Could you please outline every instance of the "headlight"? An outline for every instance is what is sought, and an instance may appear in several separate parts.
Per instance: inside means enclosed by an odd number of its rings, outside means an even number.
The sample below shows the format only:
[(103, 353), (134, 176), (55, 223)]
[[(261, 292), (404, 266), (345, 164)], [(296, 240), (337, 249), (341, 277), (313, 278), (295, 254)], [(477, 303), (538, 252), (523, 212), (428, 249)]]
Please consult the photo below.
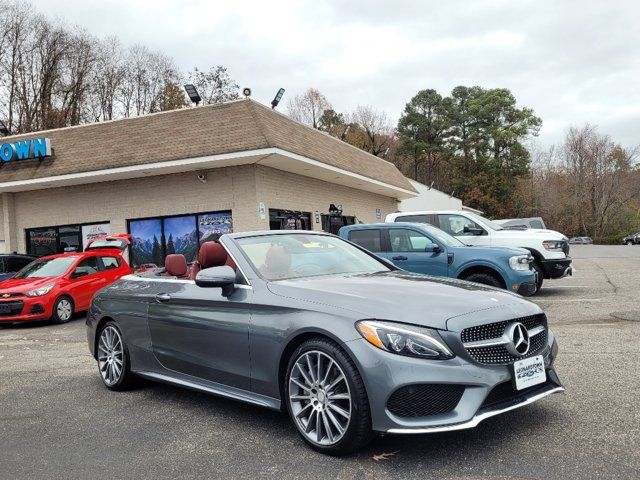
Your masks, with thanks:
[(372, 320), (364, 320), (356, 323), (356, 328), (363, 337), (374, 346), (383, 350), (401, 355), (429, 359), (446, 359), (453, 358), (454, 354), (449, 349), (436, 330), (427, 328), (391, 322)]
[(510, 267), (515, 270), (520, 270), (525, 271), (530, 270), (530, 265), (531, 257), (527, 255), (516, 256), (510, 257), (509, 262)]
[(563, 245), (563, 241), (543, 241), (542, 243), (545, 249), (548, 250), (562, 250)]
[(25, 293), (27, 296), (32, 297), (36, 297), (45, 295), (50, 292), (55, 285), (54, 283), (50, 283), (42, 286), (33, 290), (31, 290)]

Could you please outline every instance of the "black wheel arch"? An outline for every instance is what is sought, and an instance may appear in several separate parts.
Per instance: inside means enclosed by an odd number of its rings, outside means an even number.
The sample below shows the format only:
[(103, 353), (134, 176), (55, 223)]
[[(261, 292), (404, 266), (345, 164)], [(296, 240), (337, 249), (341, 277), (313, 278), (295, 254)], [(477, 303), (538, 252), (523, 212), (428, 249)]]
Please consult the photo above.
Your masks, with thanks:
[(458, 279), (463, 280), (470, 275), (476, 273), (481, 273), (490, 275), (496, 278), (501, 283), (501, 287), (506, 289), (506, 282), (501, 273), (495, 269), (485, 265), (474, 265), (466, 268), (458, 274)]

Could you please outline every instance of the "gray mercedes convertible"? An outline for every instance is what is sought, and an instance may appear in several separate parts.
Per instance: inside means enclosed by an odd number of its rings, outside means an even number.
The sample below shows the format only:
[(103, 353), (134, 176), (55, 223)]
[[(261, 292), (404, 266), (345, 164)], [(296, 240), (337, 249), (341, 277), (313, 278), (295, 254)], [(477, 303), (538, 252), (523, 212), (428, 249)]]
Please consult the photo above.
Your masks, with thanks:
[(101, 290), (94, 298), (87, 319), (89, 347), (98, 364), (103, 384), (111, 390), (126, 390), (140, 377), (203, 391), (287, 412), (302, 438), (314, 449), (331, 454), (344, 454), (362, 447), (377, 433), (409, 434), (447, 431), (470, 428), (489, 417), (524, 406), (564, 389), (552, 365), (559, 349), (543, 312), (534, 304), (515, 294), (478, 284), (405, 272), (346, 240), (328, 234), (300, 231), (238, 233), (223, 235), (218, 242), (202, 243), (197, 262), (189, 267), (182, 255), (168, 255), (164, 271), (129, 275)]

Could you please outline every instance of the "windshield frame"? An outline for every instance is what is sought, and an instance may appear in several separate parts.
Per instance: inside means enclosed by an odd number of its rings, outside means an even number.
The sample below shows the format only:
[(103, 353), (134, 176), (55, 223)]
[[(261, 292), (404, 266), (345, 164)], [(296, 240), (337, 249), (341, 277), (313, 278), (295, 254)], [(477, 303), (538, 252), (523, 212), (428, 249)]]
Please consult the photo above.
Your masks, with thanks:
[[(66, 275), (76, 263), (79, 257), (74, 255), (70, 257), (61, 256), (57, 257), (45, 257), (36, 259), (28, 264), (16, 273), (12, 278), (15, 279), (32, 279), (51, 278), (55, 278)], [(48, 263), (53, 262), (58, 260), (70, 260), (70, 262), (66, 268), (63, 272), (56, 275), (44, 276), (22, 276), (24, 271), (30, 270), (33, 265), (37, 264)]]
[[(240, 255), (255, 276), (265, 282), (274, 282), (288, 280), (302, 280), (327, 276), (354, 275), (366, 273), (374, 273), (396, 271), (400, 269), (397, 266), (376, 255), (360, 246), (344, 238), (328, 233), (314, 231), (297, 230), (279, 233), (281, 232), (277, 231), (250, 235), (240, 235), (231, 237)], [(381, 268), (375, 272), (355, 272), (333, 273), (322, 273), (314, 275), (310, 275), (271, 279), (264, 276), (260, 271), (259, 267), (252, 261), (241, 242), (244, 240), (263, 237), (285, 237), (294, 235), (300, 235), (318, 237), (326, 237), (335, 239), (339, 242), (343, 242), (378, 263)]]

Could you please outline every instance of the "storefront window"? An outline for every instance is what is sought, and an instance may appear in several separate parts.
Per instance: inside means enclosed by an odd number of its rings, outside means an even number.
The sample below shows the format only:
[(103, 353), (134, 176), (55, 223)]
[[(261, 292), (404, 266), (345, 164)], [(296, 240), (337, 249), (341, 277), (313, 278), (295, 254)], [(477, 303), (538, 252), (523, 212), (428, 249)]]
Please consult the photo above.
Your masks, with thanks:
[(131, 264), (134, 270), (145, 264), (145, 269), (163, 266), (165, 257), (174, 253), (184, 255), (189, 263), (196, 261), (200, 245), (204, 242), (215, 240), (221, 235), (233, 231), (232, 216), (231, 211), (224, 211), (198, 214), (130, 220), (128, 223), (131, 236)]
[(271, 230), (312, 230), (311, 221), (311, 214), (307, 212), (273, 209), (269, 209), (269, 221)]
[(110, 233), (110, 224), (107, 222), (102, 222), (98, 224), (83, 224), (60, 226), (45, 227), (26, 230), (27, 252), (32, 255), (41, 256), (69, 252), (82, 251), (86, 246), (88, 240), (96, 236)]

